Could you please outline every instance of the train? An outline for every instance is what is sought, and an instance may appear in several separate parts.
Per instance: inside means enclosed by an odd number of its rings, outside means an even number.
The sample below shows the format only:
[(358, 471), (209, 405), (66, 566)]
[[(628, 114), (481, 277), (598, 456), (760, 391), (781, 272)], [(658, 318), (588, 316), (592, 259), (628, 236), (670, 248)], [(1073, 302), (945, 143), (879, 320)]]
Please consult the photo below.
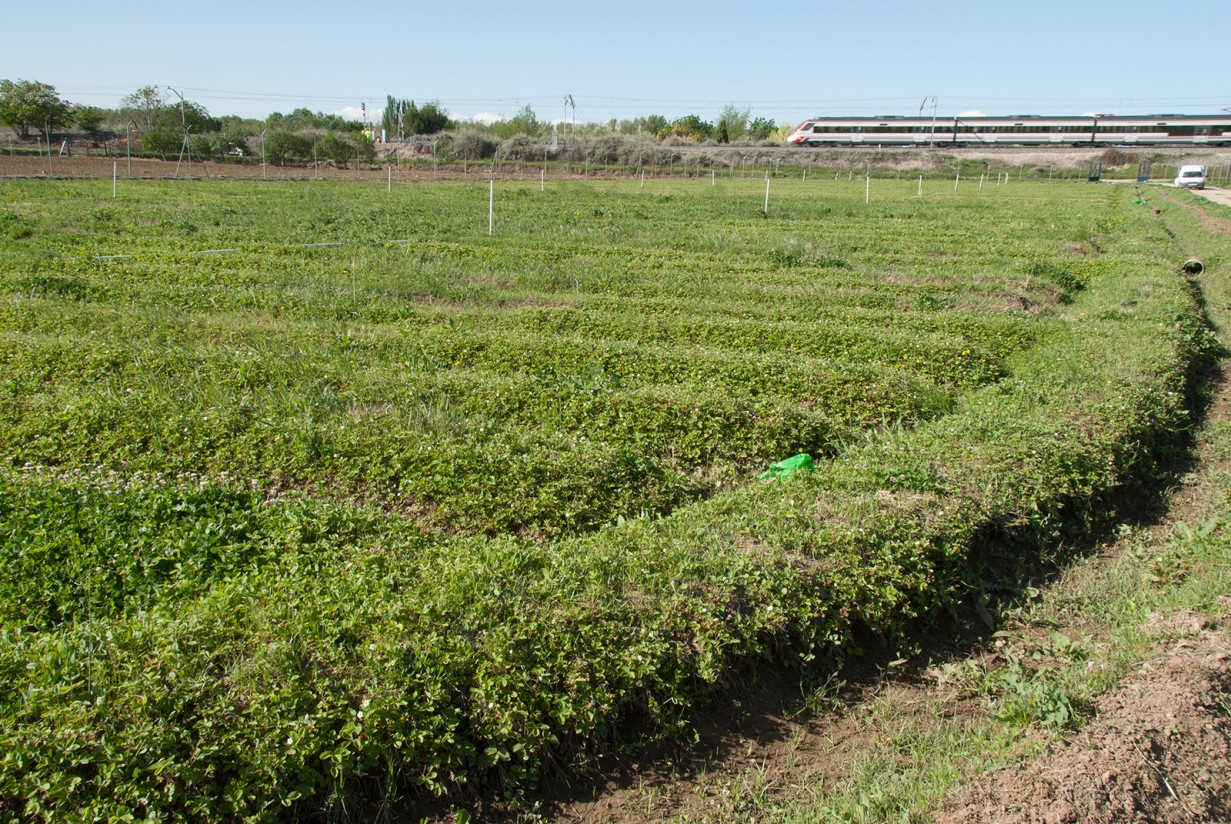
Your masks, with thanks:
[(871, 117), (820, 117), (804, 121), (788, 138), (788, 143), (804, 146), (929, 146), (952, 147), (1009, 145), (1018, 146), (1191, 146), (1196, 145), (1231, 146), (1231, 114), (1199, 115), (1149, 115), (1139, 116), (1088, 114), (1056, 117), (1033, 115), (998, 117), (980, 116), (932, 117), (891, 116)]

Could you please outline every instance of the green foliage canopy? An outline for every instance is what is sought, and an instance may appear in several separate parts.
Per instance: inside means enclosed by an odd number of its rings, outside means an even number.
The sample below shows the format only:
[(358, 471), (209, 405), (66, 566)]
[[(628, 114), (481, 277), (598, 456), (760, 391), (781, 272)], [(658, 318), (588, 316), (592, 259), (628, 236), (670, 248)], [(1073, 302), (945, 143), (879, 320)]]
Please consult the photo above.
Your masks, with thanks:
[(179, 150), (183, 141), (183, 133), (164, 124), (157, 124), (154, 128), (141, 134), (140, 143), (142, 151), (158, 154), (164, 160)]
[(701, 141), (712, 139), (715, 134), (715, 125), (702, 120), (698, 115), (686, 115), (673, 121), (667, 135), (660, 132), (660, 137), (675, 136)]
[(382, 114), (381, 126), (385, 131), (388, 138), (392, 140), (399, 136), (437, 133), (448, 127), (449, 121), (447, 114), (440, 106), (439, 101), (430, 101), (421, 107), (416, 106), (414, 100), (400, 100), (388, 95), (386, 106)]
[(312, 143), (306, 136), (283, 130), (273, 131), (266, 135), (264, 142), (264, 150), (266, 158), (276, 165), (284, 165), (288, 162), (300, 162), (310, 159), (312, 155)]
[(101, 127), (107, 116), (106, 112), (99, 107), (81, 105), (73, 109), (74, 120), (79, 127), (83, 129), (91, 140), (97, 140), (101, 131)]
[(23, 139), (27, 138), (31, 129), (45, 128), (52, 130), (67, 123), (71, 109), (70, 104), (60, 98), (53, 86), (36, 81), (16, 80), (0, 79), (0, 122), (12, 128)]
[(287, 114), (276, 112), (271, 113), (265, 120), (265, 124), (269, 129), (293, 132), (314, 128), (319, 129), (331, 129), (337, 131), (358, 131), (364, 127), (359, 121), (348, 120), (337, 114), (328, 114), (321, 112), (313, 112), (306, 108), (298, 108)]
[(337, 136), (331, 129), (327, 134), (318, 141), (316, 145), (317, 158), (332, 161), (340, 166), (344, 166), (356, 157), (356, 148), (354, 144)]
[(777, 125), (774, 120), (760, 117), (754, 119), (749, 123), (747, 136), (751, 139), (758, 141), (770, 139), (777, 129)]
[(750, 114), (750, 109), (739, 109), (732, 104), (727, 104), (722, 110), (716, 123), (715, 136), (719, 143), (730, 143), (737, 142), (743, 139), (747, 133)]
[(531, 106), (526, 103), (512, 119), (499, 121), (491, 126), (491, 132), (502, 139), (506, 139), (519, 134), (524, 134), (534, 138), (542, 135), (545, 124), (539, 121)]

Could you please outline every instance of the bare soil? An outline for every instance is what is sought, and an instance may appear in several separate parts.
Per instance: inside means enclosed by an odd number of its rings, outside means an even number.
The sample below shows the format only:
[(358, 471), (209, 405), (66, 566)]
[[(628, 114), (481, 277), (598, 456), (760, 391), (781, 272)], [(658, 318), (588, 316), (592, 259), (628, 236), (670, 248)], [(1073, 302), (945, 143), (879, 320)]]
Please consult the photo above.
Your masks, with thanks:
[[(114, 171), (119, 179), (209, 178), (214, 179), (334, 180), (387, 181), (391, 167), (394, 181), (489, 177), (491, 161), (476, 161), (459, 168), (457, 163), (427, 169), (424, 157), (410, 148), (379, 144), (377, 163), (337, 168), (330, 164), (277, 166), (249, 161), (242, 163), (193, 160), (190, 168), (187, 161), (78, 154), (51, 157), (28, 154), (5, 154), (0, 146), (0, 178), (67, 178), (110, 179)], [(701, 157), (718, 166), (746, 161), (779, 162), (786, 166), (862, 169), (868, 163), (882, 169), (926, 171), (952, 169), (956, 160), (981, 160), (991, 169), (1029, 168), (1085, 171), (1091, 162), (1105, 158), (1108, 148), (925, 148), (809, 148), (776, 146), (744, 147), (687, 145), (669, 146), (686, 159), (677, 165), (679, 176), (686, 176), (691, 162), (693, 174), (709, 174), (700, 165)], [(1135, 173), (1136, 162), (1148, 161), (1173, 167), (1182, 163), (1202, 163), (1210, 167), (1231, 166), (1231, 148), (1183, 148), (1118, 149), (1129, 165), (1121, 167), (1121, 174)], [(550, 176), (603, 177), (611, 173), (627, 174), (627, 170), (572, 163), (567, 173), (553, 165)], [(501, 163), (500, 176), (538, 179), (539, 169), (514, 162)], [(419, 161), (415, 167), (404, 161), (399, 169), (397, 155)]]
[(937, 820), (945, 824), (980, 822), (1069, 824), (1075, 822), (1182, 822), (1231, 820), (1231, 640), (1227, 613), (1215, 615), (1187, 614), (1160, 618), (1185, 636), (1158, 658), (1144, 663), (1133, 678), (1097, 701), (1096, 718), (1072, 738), (1050, 748), (1044, 756), (1022, 768), (983, 776), (948, 801)]

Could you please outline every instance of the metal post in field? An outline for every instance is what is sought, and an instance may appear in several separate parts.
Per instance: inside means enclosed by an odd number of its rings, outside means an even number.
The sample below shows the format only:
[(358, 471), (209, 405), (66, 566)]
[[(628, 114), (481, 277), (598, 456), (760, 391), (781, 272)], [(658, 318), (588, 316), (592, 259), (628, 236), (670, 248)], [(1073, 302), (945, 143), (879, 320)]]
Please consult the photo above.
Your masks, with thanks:
[(922, 197), (922, 184), (923, 176), (924, 175), (920, 174), (918, 180), (918, 184), (917, 197), (920, 198)]
[(113, 160), (113, 200), (117, 198), (117, 188), (118, 166), (118, 161)]
[(764, 214), (768, 216), (768, 208), (770, 184), (770, 173), (767, 169), (766, 174), (766, 186), (764, 204)]
[(47, 142), (50, 176), (54, 178), (54, 165), (51, 150), (51, 141), (49, 127), (49, 123), (46, 124), (47, 134)]
[(392, 166), (387, 163), (387, 191), (391, 193), (392, 187)]
[(489, 182), (489, 236), (494, 235), (494, 177)]
[(960, 181), (960, 169), (956, 172), (954, 192), (957, 192)]
[(980, 175), (979, 188), (980, 192), (983, 186), (985, 176), (986, 175), (982, 174)]

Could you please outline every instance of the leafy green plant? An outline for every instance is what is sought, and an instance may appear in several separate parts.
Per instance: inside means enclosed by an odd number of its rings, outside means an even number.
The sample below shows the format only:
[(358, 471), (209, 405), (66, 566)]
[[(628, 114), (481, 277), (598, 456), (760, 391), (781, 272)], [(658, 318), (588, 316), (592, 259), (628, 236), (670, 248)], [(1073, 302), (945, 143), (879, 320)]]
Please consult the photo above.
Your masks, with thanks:
[[(1189, 426), (1185, 396), (1195, 360), (1210, 352), (1198, 302), (1174, 269), (1170, 241), (1144, 242), (1152, 217), (1123, 207), (1127, 193), (1066, 184), (1023, 200), (915, 202), (913, 187), (875, 208), (836, 188), (818, 197), (812, 181), (781, 182), (779, 212), (764, 218), (757, 192), (678, 182), (648, 198), (637, 188), (507, 186), (497, 235), (486, 233), (487, 186), (379, 187), (136, 182), (122, 205), (100, 200), (96, 184), (57, 181), (54, 198), (24, 180), (8, 187), (10, 223), (38, 227), (34, 237), (3, 240), (0, 276), (0, 678), (0, 806), (18, 816), (301, 817), (356, 809), (386, 794), (445, 794), (492, 782), (526, 794), (553, 765), (587, 759), (644, 731), (678, 732), (687, 712), (757, 662), (835, 662), (871, 633), (890, 640), (951, 608), (979, 575), (967, 557), (992, 533), (1030, 549), (1089, 528), (1114, 490), (1149, 472), (1169, 437)], [(1024, 723), (1064, 725), (1081, 704), (1028, 653), (1001, 675), (982, 675), (1007, 715)], [(1081, 290), (1021, 272), (1031, 259), (1069, 267), (1074, 233), (1100, 237), (1100, 267)], [(817, 469), (771, 485), (747, 482), (765, 465), (806, 450)], [(1083, 642), (1051, 639), (1042, 657), (1077, 658)]]

